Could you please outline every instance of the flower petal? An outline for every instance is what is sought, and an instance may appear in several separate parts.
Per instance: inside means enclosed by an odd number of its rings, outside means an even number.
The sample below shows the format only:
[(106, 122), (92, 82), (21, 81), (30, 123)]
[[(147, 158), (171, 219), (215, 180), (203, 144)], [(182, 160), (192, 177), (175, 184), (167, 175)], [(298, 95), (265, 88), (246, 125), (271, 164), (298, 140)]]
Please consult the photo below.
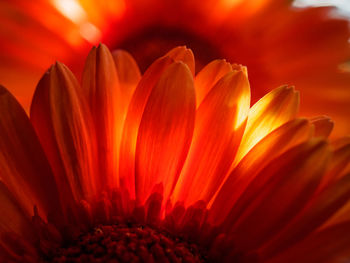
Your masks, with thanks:
[(22, 203), (28, 214), (33, 214), (33, 205), (37, 205), (40, 213), (44, 212), (46, 214), (44, 218), (50, 213), (56, 212), (61, 213), (59, 197), (55, 180), (48, 161), (28, 117), (25, 112), (16, 100), (4, 87), (0, 86), (0, 174), (0, 178)]
[(164, 198), (167, 199), (175, 184), (184, 162), (190, 145), (193, 132), (195, 115), (195, 95), (193, 78), (187, 66), (181, 62), (177, 62), (168, 67), (161, 77), (159, 81), (152, 91), (146, 104), (140, 125), (137, 141), (135, 165), (136, 194), (138, 201), (142, 204), (147, 200), (156, 184), (162, 183), (164, 188)]
[(197, 111), (194, 135), (191, 147), (179, 181), (176, 187), (173, 201), (185, 201), (185, 205), (189, 205), (199, 200), (209, 201), (224, 179), (226, 174), (232, 163), (243, 133), (250, 103), (250, 94), (249, 83), (246, 75), (241, 71), (233, 71), (222, 78), (209, 93), (203, 101)]
[[(3, 233), (14, 233), (19, 235), (29, 240), (33, 241), (35, 238), (35, 234), (33, 230), (33, 226), (31, 222), (31, 216), (27, 213), (9, 190), (1, 180), (0, 182), (0, 194), (1, 212), (2, 216), (0, 218), (0, 238)], [(1, 238), (0, 241), (1, 244)]]
[(295, 119), (281, 126), (269, 134), (254, 146), (245, 156), (230, 174), (215, 198), (211, 207), (209, 217), (212, 223), (219, 224), (224, 220), (228, 213), (242, 193), (260, 171), (272, 160), (287, 150), (311, 138), (312, 130), (310, 129), (311, 125), (306, 119)]
[(350, 200), (350, 174), (348, 175), (326, 189), (318, 196), (314, 200), (307, 209), (290, 224), (276, 238), (262, 249), (261, 252), (266, 257), (282, 251), (289, 246), (293, 245), (303, 239), (318, 228), (345, 204)]
[(173, 63), (173, 59), (166, 56), (157, 60), (147, 69), (136, 88), (131, 100), (128, 110), (124, 125), (120, 148), (120, 178), (121, 182), (130, 192), (131, 199), (135, 197), (135, 182), (134, 167), (137, 135), (143, 112), (150, 94), (153, 88), (158, 81), (161, 75), (168, 66)]
[(331, 133), (333, 129), (334, 125), (334, 123), (331, 118), (330, 118), (326, 116), (319, 116), (310, 119), (311, 123), (315, 126), (315, 132), (314, 136), (317, 137), (322, 137), (327, 138)]
[(138, 66), (136, 62), (132, 56), (127, 52), (123, 50), (117, 50), (112, 52), (112, 55), (114, 60), (119, 81), (120, 85), (123, 107), (123, 115), (126, 115), (126, 111), (129, 105), (131, 98), (138, 83), (141, 78), (141, 74)]
[(178, 46), (180, 47), (176, 47), (169, 51), (165, 56), (167, 56), (171, 58), (175, 61), (181, 61), (187, 65), (191, 71), (193, 76), (195, 73), (195, 62), (193, 53), (191, 49), (188, 49), (184, 46)]
[(211, 89), (217, 82), (219, 80), (228, 73), (232, 71), (232, 67), (230, 63), (229, 63), (224, 60), (214, 60), (207, 65), (196, 75), (195, 80), (197, 107), (199, 107), (199, 106), (205, 97)]
[(99, 172), (100, 184), (108, 188), (113, 188), (119, 184), (118, 175), (118, 160), (119, 146), (123, 122), (122, 111), (123, 108), (121, 100), (121, 95), (119, 82), (113, 58), (107, 47), (103, 45), (99, 45), (98, 47), (91, 50), (87, 58), (82, 78), (82, 91), (87, 101), (95, 127), (98, 152), (97, 156), (99, 165)]
[(77, 80), (67, 67), (60, 63), (56, 63), (42, 78), (37, 87), (31, 106), (31, 120), (50, 162), (52, 168), (54, 172), (60, 193), (64, 201), (65, 206), (74, 205), (74, 201), (77, 202), (85, 198), (89, 199), (96, 194), (96, 172), (94, 164), (95, 153), (93, 141), (90, 137), (91, 123), (87, 108), (82, 99), (78, 93), (79, 89)]
[(320, 263), (339, 262), (345, 262), (350, 256), (350, 241), (348, 233), (350, 233), (350, 221), (336, 225), (315, 233), (306, 239), (300, 242), (293, 247), (278, 255), (274, 259), (267, 261), (270, 263), (293, 263), (297, 262), (303, 263), (316, 262)]
[(253, 106), (250, 110), (247, 124), (245, 132), (234, 163), (237, 164), (252, 147), (269, 133), (278, 127), (292, 119), (296, 116), (299, 106), (299, 93), (294, 91), (294, 88), (283, 86), (282, 87), (275, 89), (266, 95), (256, 103)]
[(329, 148), (324, 140), (310, 140), (291, 149), (274, 160), (260, 172), (247, 188), (235, 205), (226, 219), (225, 226), (233, 231), (237, 246), (244, 251), (255, 249), (275, 235), (295, 217), (311, 198), (317, 189), (323, 175), (330, 156)]

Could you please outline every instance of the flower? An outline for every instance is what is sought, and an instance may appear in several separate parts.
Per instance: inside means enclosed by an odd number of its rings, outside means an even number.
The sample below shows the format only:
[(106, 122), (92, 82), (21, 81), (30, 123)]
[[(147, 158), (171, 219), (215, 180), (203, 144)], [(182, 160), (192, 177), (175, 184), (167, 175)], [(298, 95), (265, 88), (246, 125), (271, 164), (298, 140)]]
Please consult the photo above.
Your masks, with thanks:
[(296, 118), (300, 96), (292, 87), (282, 86), (267, 94), (250, 108), (250, 89), (246, 67), (215, 59), (194, 76), (195, 66), (193, 52), (185, 47), (177, 47), (153, 63), (142, 76), (134, 59), (126, 51), (118, 50), (110, 53), (106, 46), (101, 45), (91, 50), (85, 64), (81, 86), (67, 67), (58, 62), (47, 71), (38, 83), (32, 103), (29, 118), (14, 97), (2, 86), (0, 94), (0, 168), (1, 172), (0, 191), (0, 257), (2, 262), (106, 262), (113, 259), (120, 262), (343, 262), (349, 258), (350, 208), (350, 139), (346, 137), (330, 144), (327, 139), (334, 125), (327, 117), (310, 119)]
[(120, 0), (96, 1), (83, 0), (41, 1), (35, 5), (27, 1), (20, 0), (13, 2), (4, 2), (0, 4), (2, 12), (1, 21), (5, 25), (0, 32), (1, 44), (0, 77), (5, 85), (11, 90), (25, 108), (29, 106), (35, 84), (40, 78), (41, 72), (57, 59), (69, 65), (73, 72), (79, 74), (81, 70), (80, 57), (85, 56), (92, 45), (101, 41), (111, 48), (123, 48), (129, 51), (138, 61), (143, 72), (151, 62), (175, 46), (186, 45), (192, 49), (196, 55), (197, 69), (218, 57), (226, 58), (232, 63), (238, 61), (248, 66), (252, 85), (252, 101), (255, 102), (274, 87), (282, 84), (295, 85), (302, 91), (304, 103), (300, 106), (302, 116), (312, 117), (321, 113), (330, 116), (337, 124), (332, 135), (336, 137), (350, 132), (348, 117), (350, 113), (349, 71), (340, 66), (349, 60), (349, 30), (348, 21), (340, 18), (330, 17), (333, 9), (328, 7), (302, 9), (291, 6), (292, 1), (246, 0), (195, 1), (148, 1), (140, 0), (126, 1)]

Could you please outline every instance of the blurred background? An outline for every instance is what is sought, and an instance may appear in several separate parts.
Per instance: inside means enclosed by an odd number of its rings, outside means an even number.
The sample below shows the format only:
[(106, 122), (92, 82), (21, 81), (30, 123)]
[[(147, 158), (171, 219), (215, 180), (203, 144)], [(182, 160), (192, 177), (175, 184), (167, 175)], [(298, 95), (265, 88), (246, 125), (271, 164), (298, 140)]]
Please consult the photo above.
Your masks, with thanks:
[(205, 1), (197, 0), (108, 0), (104, 1), (84, 0), (39, 0), (35, 1), (15, 0), (0, 0), (0, 83), (13, 93), (26, 110), (28, 111), (34, 90), (40, 78), (50, 65), (57, 60), (67, 64), (79, 79), (88, 52), (93, 45), (103, 42), (111, 49), (124, 48), (136, 58), (142, 72), (154, 60), (175, 46), (184, 45), (192, 49), (196, 58), (196, 72), (213, 59), (224, 58), (230, 62), (247, 65), (251, 85), (253, 102), (269, 91), (283, 84), (294, 85), (301, 93), (301, 115), (309, 117), (320, 115), (327, 115), (333, 118), (336, 124), (334, 136), (350, 134), (350, 82), (349, 63), (350, 55), (349, 36), (350, 0), (295, 0), (209, 0)]

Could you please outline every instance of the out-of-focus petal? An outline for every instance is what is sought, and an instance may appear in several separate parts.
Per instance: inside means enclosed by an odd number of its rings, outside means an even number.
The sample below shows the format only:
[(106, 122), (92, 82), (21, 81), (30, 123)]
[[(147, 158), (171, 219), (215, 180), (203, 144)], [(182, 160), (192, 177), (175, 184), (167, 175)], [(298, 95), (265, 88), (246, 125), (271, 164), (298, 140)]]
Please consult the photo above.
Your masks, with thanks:
[(334, 126), (334, 122), (329, 117), (325, 116), (319, 116), (310, 119), (311, 123), (315, 126), (315, 132), (314, 136), (317, 137), (322, 137), (326, 138), (330, 135), (332, 131)]
[(162, 75), (159, 81), (152, 91), (145, 107), (139, 129), (136, 149), (135, 170), (135, 175), (136, 193), (138, 201), (142, 203), (148, 198), (156, 184), (163, 184), (165, 200), (167, 199), (175, 184), (184, 162), (191, 142), (193, 132), (195, 116), (195, 94), (193, 80), (191, 73), (186, 65), (181, 62), (178, 62), (171, 65)]
[(266, 262), (269, 263), (293, 263), (298, 262), (303, 263), (316, 262), (320, 263), (341, 262), (350, 257), (350, 241), (348, 235), (344, 233), (350, 233), (350, 221), (345, 222), (314, 233), (304, 240), (293, 247), (278, 255), (274, 258)]
[(269, 133), (283, 124), (294, 118), (298, 112), (299, 106), (299, 93), (294, 90), (294, 88), (286, 86), (284, 86), (275, 89), (266, 95), (256, 103), (252, 107), (249, 112), (247, 126), (234, 163), (238, 163), (252, 147)]
[(256, 249), (270, 239), (280, 231), (304, 208), (317, 189), (325, 170), (330, 154), (328, 145), (323, 140), (310, 140), (291, 149), (274, 160), (259, 173), (241, 196), (229, 214), (225, 222), (225, 226), (233, 232), (238, 246), (242, 251)]
[(111, 188), (115, 187), (119, 185), (118, 172), (118, 161), (119, 147), (122, 129), (123, 121), (122, 111), (123, 107), (119, 81), (114, 61), (112, 56), (107, 47), (100, 44), (97, 48), (94, 47), (89, 54), (85, 66), (82, 78), (82, 92), (81, 96), (86, 98), (95, 128), (97, 147), (97, 155), (99, 166), (99, 176), (101, 185)]
[(40, 213), (45, 213), (44, 219), (48, 213), (57, 212), (61, 212), (57, 186), (48, 161), (28, 117), (23, 109), (11, 94), (4, 88), (0, 86), (0, 134), (1, 138), (0, 143), (0, 167), (1, 171), (0, 178), (15, 195), (21, 201), (28, 214), (32, 214), (34, 205), (38, 207)]
[(271, 242), (267, 244), (260, 250), (264, 257), (269, 257), (275, 253), (277, 254), (289, 246), (291, 246), (303, 239), (323, 224), (345, 204), (350, 200), (350, 174), (328, 187), (314, 199), (305, 211), (304, 211), (290, 224)]
[(272, 160), (287, 150), (311, 138), (312, 132), (313, 131), (309, 122), (305, 119), (295, 119), (283, 125), (272, 132), (254, 146), (235, 168), (230, 174), (215, 198), (210, 210), (209, 218), (212, 223), (219, 224), (223, 221), (236, 201), (259, 172)]
[(184, 201), (189, 205), (198, 200), (203, 200), (207, 203), (224, 179), (231, 165), (234, 158), (244, 130), (250, 102), (250, 92), (249, 83), (246, 75), (241, 71), (235, 71), (225, 75), (210, 91), (197, 110), (195, 127), (192, 144), (186, 161), (178, 183), (175, 188), (174, 201)]
[(223, 76), (232, 71), (232, 67), (230, 63), (229, 63), (224, 60), (214, 60), (203, 68), (196, 76), (195, 79), (196, 97), (197, 103), (197, 107), (200, 107), (199, 106), (212, 87), (216, 84), (218, 80), (220, 80)]

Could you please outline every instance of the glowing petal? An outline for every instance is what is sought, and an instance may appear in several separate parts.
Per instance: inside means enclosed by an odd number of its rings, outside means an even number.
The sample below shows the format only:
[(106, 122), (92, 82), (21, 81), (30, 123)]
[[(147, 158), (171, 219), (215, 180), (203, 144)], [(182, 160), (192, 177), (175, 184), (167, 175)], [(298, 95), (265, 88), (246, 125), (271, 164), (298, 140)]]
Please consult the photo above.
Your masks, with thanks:
[[(174, 201), (185, 201), (185, 205), (192, 204), (196, 201), (201, 200), (208, 202), (225, 177), (231, 165), (242, 136), (245, 125), (243, 124), (239, 127), (235, 127), (241, 111), (244, 110), (247, 117), (249, 108), (250, 98), (250, 92), (248, 80), (245, 74), (241, 71), (233, 71), (222, 78), (208, 94), (200, 106), (197, 111), (195, 129), (191, 148), (180, 178), (175, 190), (174, 197)], [(191, 191), (191, 195), (187, 194)]]
[(121, 94), (119, 82), (113, 58), (107, 47), (101, 44), (98, 48), (93, 48), (89, 54), (85, 66), (82, 78), (82, 92), (88, 102), (88, 106), (91, 113), (93, 122), (96, 128), (96, 139), (98, 150), (97, 156), (99, 165), (100, 181), (100, 185), (106, 185), (112, 188), (119, 184), (118, 173), (118, 156), (119, 146), (123, 122), (122, 109)]
[(305, 119), (295, 119), (281, 126), (269, 134), (252, 148), (239, 163), (230, 174), (218, 193), (211, 207), (209, 218), (213, 224), (219, 224), (224, 220), (228, 213), (242, 193), (260, 171), (272, 160), (287, 150), (311, 138), (312, 132), (310, 123)]
[(162, 184), (164, 189), (164, 197), (167, 199), (176, 182), (187, 154), (191, 141), (194, 126), (195, 112), (195, 95), (192, 75), (187, 66), (180, 62), (172, 65), (163, 73), (159, 81), (152, 91), (149, 98), (142, 117), (138, 134), (136, 153), (135, 166), (136, 192), (138, 201), (142, 204), (148, 198), (156, 184)]
[(248, 120), (245, 132), (235, 160), (235, 164), (238, 163), (251, 148), (269, 133), (278, 127), (295, 117), (298, 111), (299, 105), (299, 93), (295, 92), (293, 88), (283, 86), (272, 91), (266, 95), (255, 104), (251, 108), (248, 116)]

